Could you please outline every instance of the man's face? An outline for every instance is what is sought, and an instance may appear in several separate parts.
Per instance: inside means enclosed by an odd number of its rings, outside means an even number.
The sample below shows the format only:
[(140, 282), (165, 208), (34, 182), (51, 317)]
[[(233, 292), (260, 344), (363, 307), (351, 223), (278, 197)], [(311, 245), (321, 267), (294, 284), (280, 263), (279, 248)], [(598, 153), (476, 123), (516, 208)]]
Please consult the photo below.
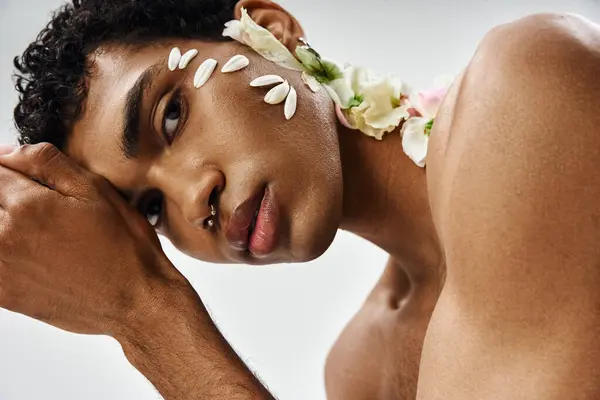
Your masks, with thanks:
[[(81, 118), (74, 126), (65, 151), (84, 167), (105, 177), (168, 238), (182, 251), (196, 258), (213, 262), (267, 263), (305, 261), (319, 256), (330, 244), (338, 227), (342, 208), (342, 181), (339, 151), (331, 102), (323, 91), (314, 94), (303, 84), (299, 73), (279, 68), (238, 43), (178, 40), (135, 49), (121, 46), (105, 46), (96, 53), (93, 75), (86, 81), (88, 91)], [(282, 104), (270, 105), (262, 101), (269, 88), (249, 87), (250, 80), (266, 74), (277, 74), (288, 80), (298, 92), (298, 106), (295, 116), (286, 122)], [(232, 243), (232, 236), (239, 239), (240, 231), (230, 227), (243, 220), (244, 208), (254, 216), (255, 210), (261, 210), (246, 250), (241, 244)], [(167, 68), (168, 55), (173, 46), (180, 46), (182, 53), (195, 48), (200, 52), (185, 69), (172, 71)], [(218, 65), (208, 82), (201, 88), (194, 88), (193, 79), (199, 65), (208, 58), (217, 59)], [(219, 69), (235, 54), (245, 54), (250, 60), (250, 66), (240, 71), (224, 74)], [(124, 131), (131, 140), (139, 136), (139, 145), (128, 147), (134, 155), (126, 156), (123, 143)], [(212, 206), (216, 209), (215, 227), (206, 227)], [(140, 99), (133, 94), (140, 88)]]

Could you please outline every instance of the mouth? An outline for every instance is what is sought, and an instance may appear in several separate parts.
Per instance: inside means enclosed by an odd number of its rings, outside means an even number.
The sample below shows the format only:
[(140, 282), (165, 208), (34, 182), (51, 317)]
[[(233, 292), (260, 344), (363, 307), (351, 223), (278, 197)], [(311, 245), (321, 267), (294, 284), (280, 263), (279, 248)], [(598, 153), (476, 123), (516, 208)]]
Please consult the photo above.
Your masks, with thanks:
[(248, 236), (249, 238), (253, 236), (252, 235), (255, 229), (258, 215), (259, 215), (260, 208), (261, 207), (257, 208), (255, 212), (250, 226), (248, 232)]
[(277, 244), (279, 217), (278, 209), (275, 202), (272, 189), (265, 187), (259, 190), (251, 197), (246, 200), (238, 206), (234, 210), (226, 231), (226, 237), (231, 247), (239, 251), (250, 252), (253, 256), (261, 258), (265, 257), (273, 252)]

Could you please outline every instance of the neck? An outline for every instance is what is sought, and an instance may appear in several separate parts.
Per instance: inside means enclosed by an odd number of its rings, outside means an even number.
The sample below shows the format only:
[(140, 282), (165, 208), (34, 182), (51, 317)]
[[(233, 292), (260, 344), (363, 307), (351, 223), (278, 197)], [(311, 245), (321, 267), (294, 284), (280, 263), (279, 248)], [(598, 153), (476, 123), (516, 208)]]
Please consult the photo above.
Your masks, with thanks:
[(416, 166), (403, 152), (399, 130), (388, 133), (381, 142), (358, 131), (350, 130), (340, 125), (338, 130), (344, 183), (344, 196), (343, 215), (340, 228), (361, 236), (389, 253), (406, 272), (415, 279), (437, 269), (440, 263), (440, 248), (430, 212), (425, 169)]

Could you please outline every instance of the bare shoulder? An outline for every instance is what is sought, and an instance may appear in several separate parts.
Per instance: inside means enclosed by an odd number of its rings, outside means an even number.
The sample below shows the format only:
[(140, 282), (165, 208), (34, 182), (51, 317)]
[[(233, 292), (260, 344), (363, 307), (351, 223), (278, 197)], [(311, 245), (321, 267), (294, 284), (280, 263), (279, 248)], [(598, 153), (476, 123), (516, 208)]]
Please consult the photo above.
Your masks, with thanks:
[(580, 16), (569, 14), (535, 14), (492, 29), (483, 39), (472, 60), (450, 91), (448, 100), (442, 107), (432, 138), (432, 151), (435, 157), (428, 165), (429, 184), (434, 195), (432, 205), (441, 236), (447, 225), (443, 215), (449, 216), (460, 202), (460, 196), (471, 196), (466, 186), (475, 171), (489, 171), (490, 176), (477, 178), (483, 180), (479, 189), (498, 184), (503, 176), (515, 183), (515, 177), (533, 169), (547, 176), (569, 176), (568, 167), (578, 167), (570, 171), (593, 167), (585, 164), (586, 159), (597, 166), (600, 146), (600, 50), (600, 27)]
[(547, 399), (597, 399), (600, 395), (600, 371), (595, 367), (600, 356), (600, 315), (597, 310), (600, 299), (600, 181), (600, 31), (596, 25), (577, 15), (533, 15), (496, 28), (484, 38), (460, 81), (451, 91), (455, 94), (447, 116), (442, 110), (441, 123), (431, 132), (432, 144), (438, 131), (444, 139), (432, 162), (435, 194), (432, 205), (447, 264), (446, 283), (435, 309), (427, 333), (421, 361), (418, 399), (506, 399), (510, 398)]
[(499, 25), (489, 31), (482, 41), (478, 53), (490, 51), (494, 52), (510, 50), (516, 55), (533, 56), (559, 54), (565, 51), (573, 51), (585, 49), (598, 52), (599, 36), (599, 26), (583, 16), (575, 14), (559, 14), (544, 13), (530, 15), (505, 24)]
[[(596, 89), (600, 86), (600, 26), (580, 16), (573, 14), (534, 14), (492, 29), (482, 40), (461, 81), (458, 112), (468, 112), (468, 103), (475, 99), (481, 100), (485, 97), (492, 97), (493, 105), (499, 107), (513, 103), (516, 114), (522, 106), (531, 112), (537, 108), (544, 109), (551, 103), (564, 108), (573, 108), (569, 100), (583, 95), (587, 99), (598, 98)], [(567, 97), (550, 99), (546, 102), (535, 101), (549, 93)], [(489, 100), (486, 104), (492, 105)]]
[[(540, 143), (558, 143), (548, 137), (553, 133), (565, 140), (574, 140), (573, 135), (558, 129), (544, 129), (567, 113), (576, 118), (588, 119), (589, 106), (600, 100), (600, 26), (580, 16), (572, 14), (535, 14), (495, 27), (482, 39), (474, 56), (466, 68), (454, 82), (440, 110), (431, 138), (428, 161), (428, 183), (434, 217), (439, 230), (444, 210), (449, 210), (446, 203), (449, 183), (455, 181), (455, 165), (462, 164), (475, 153), (484, 160), (491, 155), (499, 158), (501, 148), (493, 143), (526, 139), (531, 140), (539, 134)], [(531, 131), (523, 132), (525, 126), (520, 123), (524, 117), (536, 127)], [(487, 129), (497, 120), (499, 129)], [(596, 129), (586, 132), (591, 135)], [(536, 149), (536, 155), (543, 155)], [(568, 119), (560, 119), (564, 124)]]
[[(437, 225), (440, 235), (448, 248), (448, 277), (454, 271), (462, 275), (465, 266), (486, 259), (503, 248), (496, 263), (490, 263), (489, 273), (493, 275), (496, 267), (518, 261), (520, 257), (543, 259), (562, 246), (572, 252), (589, 245), (596, 249), (599, 238), (600, 196), (600, 174), (596, 173), (600, 158), (600, 27), (577, 15), (540, 14), (527, 17), (494, 29), (485, 37), (463, 75), (456, 95), (443, 162), (443, 171), (437, 194)], [(507, 254), (513, 255), (516, 260), (507, 259)]]
[[(586, 91), (591, 92), (600, 82), (600, 26), (581, 16), (573, 14), (535, 14), (494, 28), (483, 39), (467, 69), (467, 76), (471, 78), (466, 81), (463, 89), (472, 89), (473, 78), (477, 80), (477, 87), (490, 90), (500, 81), (514, 80), (515, 95), (522, 91), (526, 94), (543, 83), (557, 84), (555, 91), (566, 90), (565, 95), (583, 89), (582, 83), (595, 85)], [(522, 87), (515, 86), (526, 82), (531, 83)], [(479, 80), (485, 75), (489, 79)]]

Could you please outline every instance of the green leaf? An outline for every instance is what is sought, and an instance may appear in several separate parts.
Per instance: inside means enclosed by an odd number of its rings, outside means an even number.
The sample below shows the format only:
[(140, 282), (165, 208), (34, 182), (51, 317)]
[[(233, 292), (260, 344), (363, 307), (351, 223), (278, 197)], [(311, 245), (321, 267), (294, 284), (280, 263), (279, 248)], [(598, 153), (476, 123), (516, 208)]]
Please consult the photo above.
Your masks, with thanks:
[(432, 119), (426, 123), (425, 126), (425, 135), (429, 136), (433, 126), (434, 120), (435, 119)]
[(350, 108), (359, 106), (364, 100), (364, 97), (361, 95), (355, 95), (349, 102), (347, 107)]
[(338, 79), (343, 78), (343, 74), (341, 70), (335, 63), (328, 61), (324, 61), (319, 59), (320, 62), (322, 67), (322, 71), (323, 77), (324, 77), (329, 80), (327, 81), (332, 81)]
[(296, 46), (296, 54), (301, 63), (307, 70), (311, 75), (320, 74), (322, 68), (319, 55), (315, 51), (310, 48), (306, 46)]
[(307, 73), (314, 77), (320, 83), (325, 84), (343, 77), (343, 73), (339, 67), (335, 63), (328, 61), (323, 61), (318, 53), (310, 47), (304, 46), (296, 46), (296, 54)]

